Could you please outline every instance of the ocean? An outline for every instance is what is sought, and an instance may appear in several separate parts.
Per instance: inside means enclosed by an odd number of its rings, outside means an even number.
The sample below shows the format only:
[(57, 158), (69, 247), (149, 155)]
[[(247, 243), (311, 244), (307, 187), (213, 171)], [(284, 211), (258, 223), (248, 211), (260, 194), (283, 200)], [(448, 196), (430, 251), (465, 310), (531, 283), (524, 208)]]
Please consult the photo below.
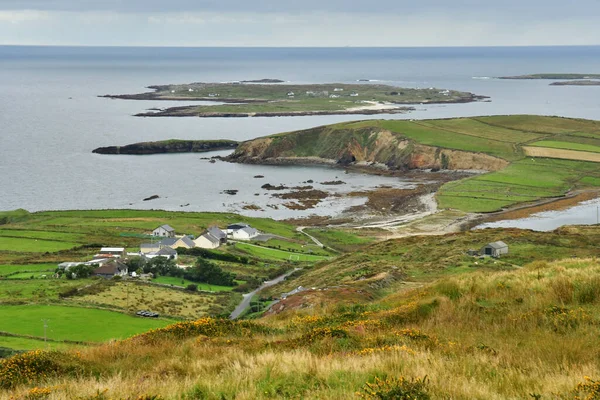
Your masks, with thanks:
[[(498, 76), (550, 72), (600, 73), (600, 47), (436, 48), (105, 48), (0, 46), (0, 210), (24, 208), (30, 211), (61, 209), (105, 209), (124, 208), (199, 211), (234, 211), (248, 215), (278, 218), (336, 214), (365, 199), (333, 198), (314, 209), (302, 211), (288, 210), (259, 188), (263, 183), (297, 185), (309, 179), (319, 182), (340, 178), (348, 184), (334, 190), (346, 192), (386, 185), (409, 188), (412, 182), (397, 178), (375, 177), (324, 167), (248, 166), (201, 160), (215, 154), (198, 154), (135, 156), (111, 156), (91, 154), (96, 147), (172, 138), (187, 139), (224, 139), (245, 140), (276, 133), (344, 121), (374, 118), (403, 118), (420, 119), (503, 114), (535, 114), (600, 119), (600, 87), (551, 87), (547, 81), (505, 80), (492, 79)], [(365, 79), (405, 87), (434, 87), (461, 90), (491, 97), (491, 102), (445, 105), (416, 105), (417, 111), (405, 115), (248, 118), (141, 118), (131, 116), (149, 108), (185, 104), (180, 102), (127, 101), (101, 98), (97, 95), (143, 92), (148, 85), (199, 82), (217, 82), (274, 78), (296, 83), (350, 83)], [(223, 192), (230, 189), (240, 190), (234, 197)], [(159, 199), (145, 202), (141, 199), (158, 194)], [(258, 205), (263, 211), (243, 209), (252, 205)], [(265, 175), (263, 180), (254, 179), (253, 175)]]

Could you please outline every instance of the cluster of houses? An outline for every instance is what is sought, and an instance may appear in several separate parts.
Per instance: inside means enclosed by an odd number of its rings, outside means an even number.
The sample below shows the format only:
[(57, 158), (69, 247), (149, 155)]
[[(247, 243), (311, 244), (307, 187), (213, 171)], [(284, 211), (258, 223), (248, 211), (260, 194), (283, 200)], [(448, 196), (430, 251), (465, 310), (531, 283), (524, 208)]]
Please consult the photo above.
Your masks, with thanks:
[[(338, 94), (330, 94), (329, 91), (323, 91), (319, 92), (311, 91), (305, 91), (306, 95), (314, 97), (317, 96), (321, 97), (320, 96), (332, 98), (339, 98), (342, 97)], [(287, 93), (287, 96), (291, 98), (295, 97), (295, 92), (291, 91)], [(345, 90), (342, 88), (334, 88), (333, 92), (342, 92)], [(353, 92), (349, 95), (352, 97), (357, 97), (360, 95), (356, 92)]]
[(169, 259), (176, 260), (178, 256), (176, 249), (181, 247), (186, 249), (193, 248), (215, 249), (226, 243), (229, 239), (234, 240), (250, 240), (260, 235), (259, 231), (244, 223), (229, 224), (225, 231), (216, 226), (209, 227), (203, 234), (194, 239), (192, 236), (185, 235), (177, 236), (174, 228), (168, 225), (161, 225), (152, 232), (152, 236), (158, 239), (156, 242), (144, 243), (140, 245), (140, 251), (136, 253), (128, 253), (124, 247), (104, 247), (90, 261), (82, 262), (63, 262), (57, 266), (67, 272), (70, 268), (80, 265), (97, 266), (92, 275), (108, 278), (112, 278), (116, 276), (127, 276), (129, 272), (124, 260), (129, 256), (140, 256), (148, 260), (158, 257), (164, 257)]

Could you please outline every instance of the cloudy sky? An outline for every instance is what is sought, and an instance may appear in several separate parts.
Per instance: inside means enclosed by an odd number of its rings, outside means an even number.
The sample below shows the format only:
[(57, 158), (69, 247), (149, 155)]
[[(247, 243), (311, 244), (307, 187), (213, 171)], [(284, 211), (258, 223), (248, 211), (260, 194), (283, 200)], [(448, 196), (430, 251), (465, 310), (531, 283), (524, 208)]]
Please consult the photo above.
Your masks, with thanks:
[(571, 2), (552, 0), (380, 0), (376, 1), (342, 0), (0, 0), (0, 44), (144, 46), (484, 46), (507, 45), (577, 45), (600, 44), (600, 0), (578, 0)]

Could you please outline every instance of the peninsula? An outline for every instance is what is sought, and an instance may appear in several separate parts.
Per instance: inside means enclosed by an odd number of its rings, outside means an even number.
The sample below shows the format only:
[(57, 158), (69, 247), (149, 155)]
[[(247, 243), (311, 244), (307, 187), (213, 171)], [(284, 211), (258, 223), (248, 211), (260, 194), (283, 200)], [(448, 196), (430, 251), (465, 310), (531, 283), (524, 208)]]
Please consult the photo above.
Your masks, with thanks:
[(554, 82), (549, 85), (553, 86), (600, 86), (600, 80), (570, 80), (568, 81), (564, 81)]
[(164, 141), (144, 142), (136, 143), (124, 146), (116, 146), (102, 147), (94, 149), (92, 153), (103, 154), (146, 155), (153, 154), (176, 153), (194, 153), (233, 149), (237, 147), (238, 142), (229, 140), (186, 140), (173, 139)]
[(307, 115), (388, 114), (404, 113), (415, 109), (404, 105), (446, 103), (464, 103), (482, 100), (488, 98), (467, 92), (434, 88), (403, 88), (385, 85), (363, 83), (359, 84), (303, 84), (263, 83), (278, 81), (273, 79), (256, 81), (261, 83), (240, 82), (228, 83), (197, 83), (178, 85), (148, 86), (154, 91), (139, 94), (107, 95), (101, 97), (116, 99), (139, 100), (193, 101), (214, 102), (214, 105), (189, 105), (149, 111), (135, 115), (145, 117), (184, 116), (202, 117), (303, 116)]

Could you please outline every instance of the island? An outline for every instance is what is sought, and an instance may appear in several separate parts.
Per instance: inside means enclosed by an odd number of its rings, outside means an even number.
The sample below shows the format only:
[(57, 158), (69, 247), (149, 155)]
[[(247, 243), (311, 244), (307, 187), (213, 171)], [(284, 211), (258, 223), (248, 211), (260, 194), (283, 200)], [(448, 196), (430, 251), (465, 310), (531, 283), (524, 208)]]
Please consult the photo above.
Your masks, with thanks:
[(553, 86), (600, 86), (600, 80), (571, 80), (569, 81), (564, 81), (554, 82), (549, 85)]
[(234, 149), (238, 146), (238, 142), (230, 140), (186, 140), (172, 139), (168, 140), (149, 142), (143, 142), (131, 144), (124, 146), (116, 146), (102, 147), (94, 149), (92, 153), (103, 154), (143, 155), (171, 153), (194, 153)]
[(600, 74), (592, 74), (570, 73), (542, 73), (538, 74), (532, 74), (513, 76), (507, 76), (497, 78), (499, 79), (526, 80), (534, 80), (538, 79), (543, 80), (545, 79), (550, 80), (565, 80), (588, 79), (600, 79)]
[(170, 85), (148, 86), (154, 91), (137, 94), (113, 95), (99, 96), (114, 99), (141, 100), (193, 101), (214, 102), (215, 104), (190, 105), (160, 109), (154, 109), (135, 115), (143, 117), (259, 117), (323, 115), (341, 115), (356, 114), (363, 115), (404, 113), (415, 109), (405, 105), (456, 103), (465, 103), (483, 100), (489, 98), (471, 93), (446, 89), (430, 88), (403, 88), (386, 85), (365, 83), (353, 84), (332, 83), (328, 84), (299, 84), (273, 83), (279, 80), (261, 80), (252, 82), (244, 81), (228, 83), (194, 83), (182, 85)]

